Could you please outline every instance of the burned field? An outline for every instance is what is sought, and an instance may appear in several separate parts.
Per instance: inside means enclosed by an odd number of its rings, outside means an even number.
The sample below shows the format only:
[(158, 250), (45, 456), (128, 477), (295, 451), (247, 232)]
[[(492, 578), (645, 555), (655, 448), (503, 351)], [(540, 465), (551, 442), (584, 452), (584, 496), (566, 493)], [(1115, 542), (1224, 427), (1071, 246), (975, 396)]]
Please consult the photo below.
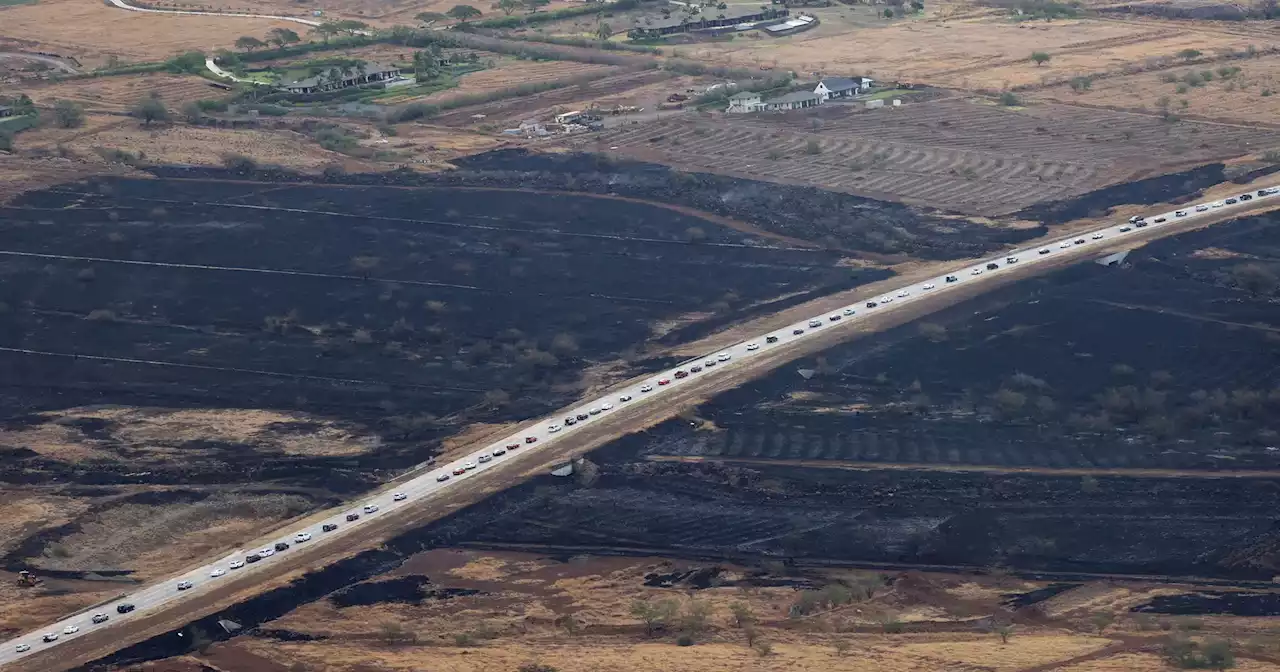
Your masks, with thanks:
[(452, 537), (485, 546), (664, 551), (729, 557), (771, 555), (812, 562), (1013, 567), (1064, 572), (1143, 573), (1269, 578), (1279, 566), (1272, 518), (1280, 497), (1271, 474), (1277, 467), (1280, 342), (1277, 335), (1274, 216), (1259, 216), (1155, 243), (1131, 254), (1124, 268), (1088, 264), (1010, 287), (915, 324), (842, 346), (716, 398), (692, 415), (621, 440), (589, 456), (599, 467), (589, 488), (548, 479), (504, 494), (447, 523)]
[[(43, 413), (101, 403), (138, 407), (269, 409), (328, 417), (382, 440), (364, 455), (283, 455), (270, 464), (244, 458), (245, 442), (191, 440), (150, 455), (110, 439), (120, 420), (82, 413), (62, 424), (79, 427), (99, 453), (90, 479), (116, 483), (145, 465), (147, 482), (241, 479), (245, 470), (268, 470), (260, 478), (293, 480), (310, 471), (407, 467), (429, 457), (437, 440), (457, 430), (464, 421), (502, 421), (530, 417), (576, 396), (585, 368), (636, 352), (657, 323), (729, 312), (780, 294), (850, 283), (849, 273), (834, 271), (835, 254), (783, 248), (705, 220), (625, 201), (488, 191), (371, 189), (154, 180), (119, 180), (32, 194), (3, 212), (3, 304), (7, 312), (0, 340), (4, 384), (0, 405), (16, 434), (59, 419)], [(5, 462), (8, 477), (31, 482), (69, 474), (69, 463), (42, 454), (40, 445), (14, 445), (20, 459)]]
[(1190, 122), (1171, 124), (1154, 117), (1047, 104), (1015, 110), (953, 98), (923, 101), (907, 96), (902, 108), (865, 110), (839, 105), (826, 106), (815, 112), (748, 118), (754, 115), (730, 115), (721, 119), (677, 119), (617, 128), (591, 140), (596, 148), (616, 148), (620, 153), (697, 169), (731, 173), (762, 179), (819, 186), (823, 188), (973, 214), (1004, 215), (1036, 203), (1073, 197), (1099, 188), (1183, 166), (1236, 157), (1280, 144), (1280, 134), (1268, 129), (1229, 128)]

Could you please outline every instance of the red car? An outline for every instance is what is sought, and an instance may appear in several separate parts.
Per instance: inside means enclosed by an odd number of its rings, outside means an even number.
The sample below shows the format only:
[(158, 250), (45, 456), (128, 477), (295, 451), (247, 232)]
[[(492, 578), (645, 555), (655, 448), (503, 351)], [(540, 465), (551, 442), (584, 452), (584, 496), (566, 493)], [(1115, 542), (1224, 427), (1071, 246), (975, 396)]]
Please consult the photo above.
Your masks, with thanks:
[(668, 385), (671, 381), (665, 378), (658, 381), (658, 385), (663, 386)]
[(532, 444), (536, 442), (538, 438), (530, 436), (525, 438), (525, 443), (528, 444)]
[(464, 474), (466, 470), (462, 467), (457, 467), (452, 471), (453, 475), (462, 475)]
[[(517, 443), (515, 444), (510, 444), (505, 447), (509, 451), (518, 449), (521, 445)], [(533, 437), (528, 437), (531, 438), (535, 438)]]

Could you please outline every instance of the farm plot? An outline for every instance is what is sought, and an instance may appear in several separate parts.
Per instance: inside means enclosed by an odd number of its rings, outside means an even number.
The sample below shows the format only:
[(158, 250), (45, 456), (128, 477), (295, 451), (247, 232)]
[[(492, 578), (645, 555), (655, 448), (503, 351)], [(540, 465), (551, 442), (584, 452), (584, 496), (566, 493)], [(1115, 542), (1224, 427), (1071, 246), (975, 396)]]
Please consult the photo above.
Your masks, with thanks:
[(244, 35), (263, 35), (273, 28), (299, 28), (297, 24), (268, 20), (228, 17), (172, 16), (132, 12), (113, 8), (104, 3), (69, 0), (46, 0), (39, 3), (4, 9), (4, 20), (0, 24), (0, 36), (39, 44), (42, 49), (93, 61), (110, 54), (137, 60), (160, 60), (187, 50), (214, 50), (222, 47), (231, 48), (238, 37)]
[[(382, 468), (420, 463), (463, 421), (502, 421), (529, 417), (575, 396), (582, 369), (643, 346), (655, 322), (723, 318), (772, 297), (799, 291), (851, 286), (848, 273), (834, 271), (834, 253), (782, 248), (717, 223), (639, 203), (591, 197), (486, 190), (342, 188), (167, 180), (112, 180), (69, 189), (32, 193), (2, 211), (8, 225), (0, 232), (0, 250), (5, 250), (0, 298), (10, 310), (0, 329), (0, 347), (45, 353), (1, 352), (0, 406), (7, 415), (92, 404), (272, 409), (308, 412), (374, 429), (390, 444), (357, 464)], [(261, 466), (248, 461), (194, 476), (180, 460), (151, 470), (146, 482), (236, 479)], [(341, 458), (319, 457), (299, 462), (279, 461), (267, 470), (285, 479), (329, 479)], [(68, 465), (29, 458), (0, 466), (27, 479), (63, 473)], [(129, 465), (98, 459), (94, 479), (125, 478)], [(19, 256), (18, 252), (60, 256), (52, 259)], [(695, 228), (701, 244), (687, 242)]]
[[(1047, 68), (1037, 68), (1027, 60), (1032, 51), (1048, 51), (1057, 60), (1059, 54), (1079, 54), (1085, 59), (1076, 65), (1092, 73), (1117, 60), (1155, 55), (1172, 56), (1178, 39), (1190, 39), (1194, 32), (1171, 27), (1154, 29), (1148, 26), (1087, 20), (1057, 21), (1052, 23), (1012, 22), (1004, 17), (983, 17), (941, 22), (914, 21), (857, 30), (843, 30), (835, 34), (809, 33), (779, 40), (748, 41), (744, 40), (699, 46), (691, 52), (695, 58), (724, 61), (737, 65), (768, 63), (800, 72), (857, 73), (878, 78), (928, 83), (940, 86), (1001, 89), (1011, 74), (987, 75), (986, 70), (1021, 63), (1015, 77), (1030, 77), (1036, 82)], [(1203, 35), (1200, 44), (1211, 48), (1234, 40), (1217, 34)]]
[(1034, 100), (1050, 100), (1112, 108), (1159, 112), (1164, 108), (1178, 116), (1234, 123), (1269, 125), (1274, 126), (1280, 118), (1280, 94), (1280, 77), (1280, 56), (1267, 56), (1258, 58), (1213, 64), (1193, 65), (1153, 72), (1093, 80), (1089, 91), (1075, 92), (1067, 85), (1049, 87), (1030, 94)]
[[(1017, 111), (951, 99), (912, 104), (893, 110), (824, 109), (814, 116), (795, 115), (689, 121), (680, 119), (623, 127), (594, 138), (598, 147), (618, 147), (622, 153), (706, 170), (742, 174), (761, 179), (817, 185), (824, 188), (975, 214), (994, 215), (1009, 213), (1036, 202), (1059, 199), (1174, 166), (1236, 157), (1280, 144), (1280, 133), (1262, 130), (1210, 127), (1192, 123), (1172, 125), (1155, 118), (1055, 105), (1038, 106)], [(1200, 132), (1213, 129), (1212, 143)]]
[(377, 101), (381, 104), (399, 104), (417, 102), (438, 103), (474, 94), (490, 92), (522, 85), (569, 79), (578, 77), (617, 72), (618, 68), (612, 66), (583, 63), (550, 61), (522, 61), (514, 59), (504, 59), (496, 63), (495, 67), (462, 75), (458, 80), (458, 87), (423, 96), (400, 98), (382, 98)]
[(601, 75), (600, 79), (575, 85), (550, 90), (535, 94), (464, 107), (436, 117), (435, 122), (452, 126), (475, 125), (472, 115), (485, 114), (484, 123), (507, 122), (534, 117), (544, 117), (549, 115), (552, 108), (571, 103), (601, 99), (673, 77), (672, 73), (656, 70), (646, 70), (638, 72), (629, 72), (620, 67), (613, 67), (589, 72), (581, 76)]
[(188, 102), (205, 98), (220, 98), (227, 92), (211, 87), (209, 80), (195, 76), (182, 76), (158, 73), (144, 74), (50, 83), (26, 89), (26, 93), (39, 105), (51, 106), (55, 100), (69, 100), (80, 104), (90, 111), (115, 112), (127, 111), (139, 101), (152, 94), (158, 95), (169, 107), (176, 109)]

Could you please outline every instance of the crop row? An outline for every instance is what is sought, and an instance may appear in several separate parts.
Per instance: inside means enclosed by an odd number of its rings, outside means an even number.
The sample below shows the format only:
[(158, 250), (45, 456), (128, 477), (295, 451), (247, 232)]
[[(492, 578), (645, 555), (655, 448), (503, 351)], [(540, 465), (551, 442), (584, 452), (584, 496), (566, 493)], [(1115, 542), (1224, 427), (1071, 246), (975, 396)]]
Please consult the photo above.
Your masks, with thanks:
[(763, 129), (700, 125), (695, 127), (668, 122), (639, 128), (624, 128), (601, 139), (612, 146), (663, 152), (673, 161), (707, 168), (756, 175), (769, 179), (814, 184), (827, 188), (915, 201), (960, 210), (990, 211), (1015, 209), (1040, 200), (1082, 192), (1100, 184), (1097, 166), (1051, 160), (1028, 159), (991, 152), (937, 148), (912, 143), (778, 131), (768, 132)]

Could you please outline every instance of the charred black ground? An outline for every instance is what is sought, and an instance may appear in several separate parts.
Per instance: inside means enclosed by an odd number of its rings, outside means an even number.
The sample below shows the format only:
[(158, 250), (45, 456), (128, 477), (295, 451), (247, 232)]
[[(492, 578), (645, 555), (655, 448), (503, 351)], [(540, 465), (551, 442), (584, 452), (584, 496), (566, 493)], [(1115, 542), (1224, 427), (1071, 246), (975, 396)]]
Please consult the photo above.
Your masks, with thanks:
[[(1122, 268), (1085, 264), (975, 300), (919, 323), (842, 346), (723, 395), (698, 410), (699, 420), (675, 419), (642, 435), (632, 435), (591, 455), (601, 474), (589, 487), (550, 480), (509, 491), (447, 523), (456, 538), (481, 545), (605, 550), (646, 549), (735, 557), (764, 555), (820, 562), (983, 567), (999, 565), (1028, 570), (1268, 578), (1277, 570), (1275, 519), (1280, 490), (1271, 474), (1278, 465), (1280, 341), (1277, 337), (1275, 217), (1262, 215), (1160, 242), (1132, 254)], [(1217, 478), (1218, 470), (1252, 470), (1251, 474)], [(680, 463), (688, 457), (705, 457), (725, 462)], [(995, 471), (944, 471), (964, 466)], [(875, 463), (892, 469), (867, 471)]]

